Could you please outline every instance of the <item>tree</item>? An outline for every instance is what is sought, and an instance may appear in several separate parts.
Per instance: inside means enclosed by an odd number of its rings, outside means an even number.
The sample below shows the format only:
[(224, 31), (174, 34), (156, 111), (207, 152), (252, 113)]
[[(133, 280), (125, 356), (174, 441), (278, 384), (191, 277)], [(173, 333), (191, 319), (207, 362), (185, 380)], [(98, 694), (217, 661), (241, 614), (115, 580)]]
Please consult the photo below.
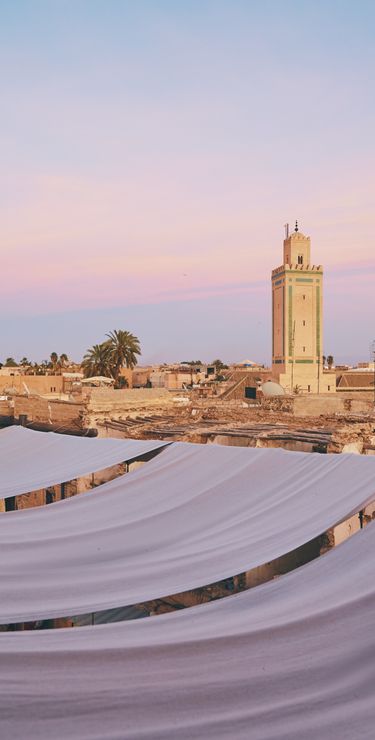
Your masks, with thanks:
[(20, 366), (25, 367), (27, 367), (31, 365), (31, 362), (26, 358), (28, 357), (23, 357), (20, 361)]
[(330, 371), (334, 363), (334, 357), (332, 355), (328, 355), (327, 358), (327, 364)]
[(56, 352), (52, 352), (50, 356), (50, 366), (55, 374), (55, 372), (56, 372), (58, 360), (58, 355)]
[(63, 368), (67, 366), (69, 361), (68, 362), (68, 357), (66, 353), (62, 353), (59, 357), (56, 352), (52, 352), (50, 356), (49, 368), (51, 369), (54, 374), (61, 374)]
[(140, 343), (138, 338), (130, 332), (123, 330), (115, 330), (106, 335), (108, 339), (106, 343), (109, 353), (111, 369), (111, 373), (117, 384), (119, 379), (121, 369), (125, 367), (133, 369), (137, 363), (137, 355), (141, 355)]
[(136, 336), (129, 332), (124, 330), (115, 330), (106, 335), (109, 338), (101, 344), (97, 344), (87, 351), (83, 358), (82, 367), (85, 377), (91, 377), (100, 375), (114, 379), (117, 387), (124, 385), (120, 377), (120, 372), (123, 367), (134, 368), (137, 363), (137, 356), (141, 353), (139, 340)]
[(8, 367), (17, 367), (17, 362), (11, 357), (7, 357), (9, 358), (6, 358), (5, 366)]
[(220, 373), (221, 370), (228, 369), (228, 365), (224, 364), (220, 359), (215, 359), (217, 360), (212, 361), (211, 365), (215, 366), (216, 372), (219, 373)]
[(113, 378), (111, 370), (110, 350), (108, 342), (103, 342), (105, 343), (95, 345), (85, 353), (82, 364), (82, 369), (86, 378), (97, 376), (101, 376)]
[(66, 353), (62, 353), (59, 357), (56, 363), (56, 370), (57, 374), (62, 374), (63, 369), (67, 366), (69, 362), (68, 357)]

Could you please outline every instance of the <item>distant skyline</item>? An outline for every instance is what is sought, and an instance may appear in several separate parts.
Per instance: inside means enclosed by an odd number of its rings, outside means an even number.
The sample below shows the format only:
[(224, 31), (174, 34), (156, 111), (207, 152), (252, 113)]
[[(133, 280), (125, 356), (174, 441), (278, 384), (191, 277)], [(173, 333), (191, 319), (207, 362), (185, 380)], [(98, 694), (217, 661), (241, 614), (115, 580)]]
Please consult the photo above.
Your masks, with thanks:
[(341, 362), (369, 359), (369, 343), (375, 336), (372, 305), (375, 274), (374, 231), (375, 157), (374, 153), (375, 99), (373, 94), (375, 7), (371, 0), (283, 0), (136, 0), (68, 0), (54, 4), (41, 0), (18, 0), (0, 8), (0, 43), (2, 118), (0, 125), (0, 233), (1, 272), (0, 311), (0, 358), (26, 355), (41, 361), (52, 351), (64, 352), (76, 359), (113, 328), (125, 328), (140, 336), (144, 362), (190, 359), (237, 361), (247, 357), (269, 364), (271, 358), (270, 271), (282, 262), (283, 224), (298, 219), (302, 231), (311, 236), (313, 261), (325, 267), (325, 352)]

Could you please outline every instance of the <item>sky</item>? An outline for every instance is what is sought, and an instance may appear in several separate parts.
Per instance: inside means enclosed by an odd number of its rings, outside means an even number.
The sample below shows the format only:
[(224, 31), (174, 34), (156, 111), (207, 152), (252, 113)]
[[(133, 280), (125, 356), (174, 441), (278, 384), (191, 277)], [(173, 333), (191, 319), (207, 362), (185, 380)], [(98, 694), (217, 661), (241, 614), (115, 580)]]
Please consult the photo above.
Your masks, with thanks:
[(79, 360), (88, 347), (103, 340), (110, 330), (121, 327), (140, 337), (143, 363), (193, 359), (235, 361), (248, 358), (267, 364), (271, 359), (271, 270), (281, 264), (284, 224), (299, 219), (300, 231), (311, 236), (313, 261), (325, 267), (325, 354), (332, 354), (338, 363), (368, 359), (370, 341), (375, 338), (374, 312), (375, 258), (374, 244), (375, 142), (375, 4), (368, 0), (190, 0), (3, 0), (0, 4), (0, 276), (0, 361), (9, 356), (43, 360), (54, 350)]

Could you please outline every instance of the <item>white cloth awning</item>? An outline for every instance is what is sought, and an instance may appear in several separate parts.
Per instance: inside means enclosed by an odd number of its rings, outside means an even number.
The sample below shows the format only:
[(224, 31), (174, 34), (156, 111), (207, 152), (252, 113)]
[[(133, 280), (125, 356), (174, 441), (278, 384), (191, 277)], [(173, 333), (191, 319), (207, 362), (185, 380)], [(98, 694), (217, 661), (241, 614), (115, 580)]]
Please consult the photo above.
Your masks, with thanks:
[(300, 546), (356, 512), (375, 498), (375, 457), (354, 455), (323, 455), (262, 449), (176, 443), (139, 470), (103, 485), (88, 493), (44, 507), (7, 513), (0, 516), (0, 623), (4, 623), (78, 614), (129, 605), (206, 585), (263, 564)]
[(108, 438), (94, 438), (78, 437), (50, 432), (39, 432), (16, 426), (12, 426), (0, 431), (0, 499), (29, 492), (71, 480), (106, 468), (121, 462), (128, 462), (166, 445), (166, 442), (137, 440), (127, 440)]
[(222, 600), (163, 616), (102, 626), (60, 630), (0, 634), (0, 688), (2, 700), (0, 733), (3, 738), (49, 740), (55, 738), (102, 740), (228, 740), (373, 740), (375, 723), (375, 663), (374, 659), (375, 567), (375, 524), (370, 524), (366, 529), (321, 558), (284, 577), (253, 590)]

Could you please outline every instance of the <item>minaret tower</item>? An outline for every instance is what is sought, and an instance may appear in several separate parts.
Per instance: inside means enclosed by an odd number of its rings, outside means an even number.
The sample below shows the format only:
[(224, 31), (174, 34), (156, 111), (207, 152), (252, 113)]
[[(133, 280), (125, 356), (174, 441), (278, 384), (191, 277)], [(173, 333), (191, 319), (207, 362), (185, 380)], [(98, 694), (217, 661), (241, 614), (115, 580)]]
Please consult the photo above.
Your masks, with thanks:
[(309, 237), (300, 232), (296, 221), (294, 232), (290, 234), (288, 224), (286, 228), (283, 253), (283, 265), (272, 271), (272, 331), (273, 335), (272, 358), (273, 375), (288, 392), (292, 391), (318, 393), (335, 391), (335, 384), (330, 376), (324, 377), (323, 372), (322, 308), (323, 292), (323, 269), (321, 265), (312, 265), (310, 256), (311, 246)]

